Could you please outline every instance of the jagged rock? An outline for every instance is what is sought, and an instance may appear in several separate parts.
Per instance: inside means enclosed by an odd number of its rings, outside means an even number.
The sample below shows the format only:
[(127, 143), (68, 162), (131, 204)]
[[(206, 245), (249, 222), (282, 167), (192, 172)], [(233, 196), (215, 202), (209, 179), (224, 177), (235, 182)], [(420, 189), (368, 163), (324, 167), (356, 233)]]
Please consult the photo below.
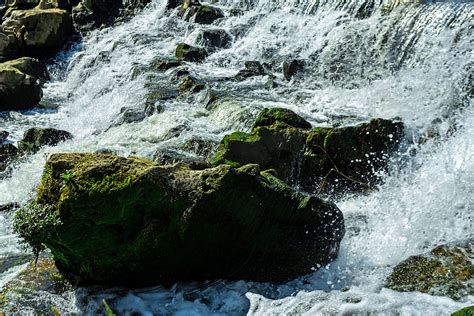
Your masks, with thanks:
[(236, 169), (225, 165), (203, 170), (192, 170), (184, 165), (160, 166), (153, 162), (135, 157), (123, 158), (111, 155), (87, 154), (54, 154), (48, 159), (36, 202), (18, 211), (15, 220), (16, 231), (34, 247), (43, 244), (50, 248), (57, 266), (65, 275), (82, 283), (135, 285), (140, 286), (219, 278), (280, 282), (311, 272), (313, 266), (326, 263), (335, 257), (344, 231), (343, 216), (334, 204), (295, 191), (269, 173), (260, 171), (254, 165)]
[(292, 111), (288, 109), (282, 108), (274, 108), (268, 109), (266, 108), (260, 112), (255, 121), (253, 128), (261, 126), (270, 126), (277, 122), (281, 122), (293, 127), (305, 129), (309, 129), (312, 127), (310, 123)]
[(474, 240), (470, 239), (464, 241), (438, 246), (428, 253), (410, 257), (396, 266), (386, 281), (385, 286), (396, 291), (407, 292), (417, 291), (434, 295), (450, 297), (455, 300), (461, 300), (465, 298), (469, 295), (474, 295), (474, 267), (473, 263), (474, 255)]
[[(39, 80), (40, 78), (35, 76), (40, 74), (39, 70), (36, 66), (36, 62), (23, 58), (20, 60), (11, 61), (0, 64), (0, 111), (15, 110), (25, 110), (37, 106), (42, 96), (42, 91)], [(22, 70), (27, 72), (25, 74)], [(26, 62), (21, 62), (22, 60)]]
[(18, 153), (18, 149), (14, 146), (11, 144), (2, 144), (4, 145), (0, 145), (0, 172), (3, 172), (7, 167), (9, 163), (10, 163), (17, 157)]
[(187, 61), (196, 62), (202, 62), (206, 57), (207, 59), (208, 54), (207, 50), (205, 48), (192, 46), (184, 43), (181, 43), (177, 46), (175, 55), (178, 59)]
[[(67, 11), (59, 9), (42, 9), (36, 8), (31, 10), (16, 10), (11, 13), (9, 18), (3, 24), (3, 32), (9, 36), (9, 41), (0, 46), (7, 46), (2, 49), (8, 49), (12, 50), (10, 46), (14, 46), (13, 50), (18, 50), (15, 52), (10, 52), (10, 55), (22, 55), (36, 57), (45, 57), (57, 52), (66, 42), (74, 31), (71, 18)], [(9, 55), (3, 51), (0, 54), (4, 56)]]
[(202, 24), (211, 24), (216, 20), (224, 17), (224, 14), (222, 10), (218, 8), (212, 6), (206, 5), (202, 5), (198, 7), (196, 11), (189, 20), (190, 22)]
[(310, 124), (300, 117), (288, 110), (271, 110), (265, 109), (258, 117), (251, 133), (236, 132), (225, 136), (215, 155), (210, 159), (211, 165), (227, 164), (234, 166), (241, 166), (245, 164), (254, 163), (261, 165), (265, 169), (275, 169), (280, 178), (292, 184), (297, 183), (306, 190), (311, 191), (317, 189), (322, 181), (328, 184), (331, 189), (335, 189), (341, 192), (346, 189), (355, 190), (363, 190), (379, 180), (377, 172), (386, 167), (390, 155), (397, 147), (403, 135), (403, 123), (394, 121), (378, 119), (360, 125), (338, 128), (316, 128), (308, 131)]
[(49, 128), (31, 128), (25, 132), (23, 139), (19, 142), (18, 146), (20, 151), (24, 153), (34, 152), (38, 151), (41, 147), (46, 146), (54, 146), (60, 143), (73, 138), (72, 134), (66, 131)]
[(196, 44), (205, 47), (211, 51), (216, 51), (222, 49), (230, 48), (232, 44), (232, 37), (226, 30), (222, 29), (201, 29), (198, 34), (196, 38)]
[(294, 59), (296, 60), (285, 61), (283, 64), (283, 74), (285, 79), (289, 81), (292, 78), (300, 71), (303, 69), (304, 65), (304, 61), (302, 60), (298, 60)]

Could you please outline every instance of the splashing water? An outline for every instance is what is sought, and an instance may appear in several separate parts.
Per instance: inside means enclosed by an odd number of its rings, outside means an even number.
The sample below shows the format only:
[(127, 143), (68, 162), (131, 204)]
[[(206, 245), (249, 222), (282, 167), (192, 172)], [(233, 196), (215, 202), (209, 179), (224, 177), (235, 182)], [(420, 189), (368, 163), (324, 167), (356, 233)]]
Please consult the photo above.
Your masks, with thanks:
[[(347, 233), (342, 243), (338, 260), (308, 276), (280, 285), (245, 282), (217, 282), (206, 284), (180, 284), (168, 289), (159, 287), (136, 290), (92, 288), (80, 288), (62, 297), (51, 298), (62, 312), (94, 314), (101, 310), (104, 298), (118, 314), (251, 314), (385, 313), (390, 314), (447, 314), (464, 306), (474, 304), (474, 296), (463, 303), (419, 293), (398, 293), (382, 287), (384, 280), (394, 266), (409, 256), (426, 251), (439, 244), (473, 237), (474, 184), (474, 114), (472, 106), (472, 83), (474, 62), (472, 37), (474, 6), (472, 2), (436, 2), (403, 4), (399, 2), (365, 1), (230, 1), (221, 2), (223, 9), (240, 8), (244, 14), (219, 20), (216, 26), (193, 25), (166, 11), (164, 2), (155, 1), (129, 22), (91, 33), (83, 42), (60, 54), (49, 66), (55, 80), (47, 85), (43, 102), (50, 109), (16, 113), (0, 113), (1, 127), (11, 132), (10, 141), (19, 140), (26, 129), (35, 126), (51, 126), (70, 131), (76, 138), (53, 148), (46, 148), (16, 164), (10, 176), (0, 179), (0, 204), (11, 202), (26, 203), (39, 181), (47, 154), (55, 152), (85, 152), (108, 149), (122, 155), (135, 154), (151, 158), (158, 148), (181, 148), (191, 140), (199, 138), (215, 144), (229, 131), (248, 130), (257, 113), (264, 107), (285, 107), (294, 110), (315, 125), (351, 124), (375, 117), (391, 118), (400, 117), (407, 126), (407, 138), (384, 181), (371, 195), (347, 197), (336, 202), (346, 218)], [(122, 109), (143, 107), (151, 82), (167, 86), (172, 73), (156, 74), (148, 68), (156, 58), (172, 56), (177, 43), (184, 41), (192, 44), (199, 29), (216, 27), (227, 30), (233, 37), (233, 47), (213, 53), (203, 64), (190, 65), (192, 74), (211, 81), (212, 88), (233, 96), (233, 100), (213, 109), (205, 109), (204, 91), (194, 98), (159, 101), (163, 111), (136, 123), (113, 125)], [(218, 80), (235, 75), (249, 59), (272, 64), (276, 78), (258, 77), (239, 82)], [(22, 253), (11, 230), (11, 214), (0, 214), (0, 257)], [(288, 59), (304, 59), (306, 69), (302, 77), (286, 82), (280, 72), (282, 62)], [(0, 274), (0, 286), (10, 279), (21, 267), (16, 267)], [(270, 79), (278, 82), (277, 88), (268, 89), (266, 84)]]

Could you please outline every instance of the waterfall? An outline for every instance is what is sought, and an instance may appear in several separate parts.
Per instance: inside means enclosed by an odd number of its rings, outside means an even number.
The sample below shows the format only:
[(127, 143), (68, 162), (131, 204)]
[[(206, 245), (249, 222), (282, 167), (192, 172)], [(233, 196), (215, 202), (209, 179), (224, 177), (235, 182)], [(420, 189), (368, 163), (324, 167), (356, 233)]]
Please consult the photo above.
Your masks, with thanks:
[[(48, 147), (16, 163), (8, 175), (0, 179), (0, 204), (11, 202), (26, 203), (38, 183), (48, 154), (58, 152), (78, 152), (111, 151), (123, 156), (136, 155), (152, 158), (157, 149), (173, 149), (192, 156), (199, 155), (188, 145), (203, 142), (213, 147), (230, 131), (248, 131), (258, 112), (265, 107), (285, 107), (293, 110), (316, 126), (350, 125), (376, 117), (401, 119), (407, 127), (407, 134), (401, 149), (394, 157), (381, 185), (370, 195), (344, 197), (335, 201), (344, 214), (348, 233), (342, 242), (338, 260), (310, 275), (281, 285), (261, 284), (241, 281), (206, 284), (180, 284), (168, 289), (162, 287), (134, 290), (98, 290), (81, 288), (66, 296), (55, 298), (63, 311), (95, 314), (104, 298), (121, 314), (197, 314), (326, 313), (447, 314), (466, 305), (447, 298), (411, 293), (399, 293), (383, 288), (383, 282), (394, 266), (409, 256), (426, 251), (439, 244), (474, 236), (473, 218), (474, 202), (474, 117), (472, 88), (474, 73), (473, 37), (474, 3), (468, 1), (326, 0), (223, 0), (218, 4), (224, 11), (241, 10), (241, 14), (229, 16), (212, 26), (189, 23), (180, 18), (176, 11), (167, 11), (165, 2), (156, 0), (130, 20), (115, 26), (94, 31), (56, 56), (48, 66), (53, 78), (44, 88), (43, 109), (19, 113), (0, 113), (0, 126), (11, 133), (11, 141), (19, 140), (26, 129), (35, 126), (50, 126), (70, 131), (75, 138), (56, 147)], [(157, 101), (160, 111), (137, 122), (115, 124), (123, 109), (142, 109), (151, 90), (169, 88), (173, 72), (156, 72), (150, 65), (158, 59), (173, 56), (177, 44), (183, 42), (194, 44), (199, 30), (217, 27), (228, 31), (234, 40), (232, 46), (213, 53), (201, 64), (190, 64), (189, 71), (195, 76), (209, 81), (211, 88), (233, 98), (210, 110), (205, 107), (206, 90), (191, 96)], [(0, 258), (22, 254), (22, 249), (11, 229), (11, 214), (0, 214)], [(269, 63), (276, 78), (251, 78), (244, 81), (224, 80), (237, 74), (247, 60)], [(305, 70), (300, 78), (285, 81), (281, 72), (281, 62), (292, 59), (305, 60)], [(0, 287), (13, 277), (22, 266), (0, 272)], [(275, 88), (267, 88), (272, 80), (278, 83)], [(361, 300), (359, 304), (349, 304), (351, 299)]]

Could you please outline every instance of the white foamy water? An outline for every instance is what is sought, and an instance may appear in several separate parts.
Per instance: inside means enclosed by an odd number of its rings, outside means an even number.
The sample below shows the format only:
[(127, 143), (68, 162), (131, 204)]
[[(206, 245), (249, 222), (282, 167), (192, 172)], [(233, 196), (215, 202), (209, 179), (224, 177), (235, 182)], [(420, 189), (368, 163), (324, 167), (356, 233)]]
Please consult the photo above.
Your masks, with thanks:
[[(344, 214), (348, 231), (342, 243), (338, 259), (308, 276), (280, 285), (245, 282), (216, 282), (208, 284), (180, 284), (168, 289), (159, 287), (135, 290), (119, 289), (78, 289), (62, 297), (48, 298), (57, 302), (59, 311), (92, 315), (102, 310), (102, 298), (120, 315), (174, 314), (178, 315), (223, 314), (331, 314), (444, 315), (474, 303), (474, 296), (460, 302), (419, 293), (398, 293), (383, 287), (384, 280), (395, 265), (409, 256), (427, 251), (439, 244), (473, 237), (474, 191), (474, 115), (472, 107), (472, 83), (474, 62), (472, 33), (474, 8), (473, 2), (444, 2), (398, 5), (388, 14), (383, 14), (387, 3), (376, 1), (222, 1), (224, 11), (233, 8), (243, 8), (243, 15), (219, 20), (216, 26), (192, 25), (165, 10), (163, 2), (155, 1), (131, 21), (115, 27), (94, 32), (78, 45), (50, 65), (56, 79), (46, 87), (44, 102), (59, 107), (55, 110), (0, 114), (0, 127), (11, 132), (10, 142), (17, 141), (29, 126), (50, 126), (70, 131), (76, 138), (53, 148), (47, 148), (15, 165), (11, 175), (0, 180), (0, 204), (14, 201), (25, 204), (38, 182), (48, 153), (59, 152), (111, 150), (121, 155), (136, 154), (151, 158), (156, 150), (162, 148), (179, 148), (194, 138), (217, 142), (226, 133), (236, 130), (248, 130), (256, 114), (264, 107), (287, 107), (302, 115), (315, 125), (351, 124), (375, 117), (389, 118), (400, 117), (407, 126), (407, 137), (382, 185), (368, 196), (348, 197), (335, 202)], [(234, 39), (232, 47), (212, 54), (203, 64), (192, 64), (188, 67), (197, 77), (213, 80), (209, 85), (214, 89), (233, 96), (233, 100), (208, 111), (204, 106), (204, 91), (194, 97), (160, 101), (163, 111), (139, 122), (113, 126), (122, 108), (142, 108), (150, 83), (171, 86), (169, 79), (173, 72), (154, 73), (146, 69), (154, 58), (172, 56), (177, 43), (184, 41), (193, 43), (196, 29), (218, 27), (229, 31)], [(267, 89), (268, 76), (251, 78), (242, 82), (215, 81), (236, 74), (249, 59), (272, 64), (277, 88)], [(21, 250), (10, 228), (11, 214), (0, 214), (0, 256), (19, 254)], [(281, 63), (288, 58), (304, 59), (306, 63), (304, 75), (289, 82), (282, 80)], [(10, 278), (17, 268), (0, 275), (1, 281)]]

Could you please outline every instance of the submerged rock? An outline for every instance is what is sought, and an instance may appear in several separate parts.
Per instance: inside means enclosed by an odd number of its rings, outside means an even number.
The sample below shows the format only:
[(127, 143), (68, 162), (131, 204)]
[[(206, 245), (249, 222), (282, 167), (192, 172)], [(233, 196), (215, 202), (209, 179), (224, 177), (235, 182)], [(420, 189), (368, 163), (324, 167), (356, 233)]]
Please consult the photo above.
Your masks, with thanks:
[(9, 134), (9, 132), (2, 130), (0, 130), (0, 145), (3, 144), (4, 141), (8, 138)]
[(43, 81), (49, 78), (45, 67), (38, 60), (30, 58), (21, 58), (16, 60), (0, 63), (0, 111), (17, 110), (26, 110), (37, 106), (42, 97), (42, 90), (40, 81)]
[(3, 172), (7, 167), (18, 155), (18, 149), (14, 146), (11, 144), (2, 144), (4, 145), (0, 145), (0, 172)]
[[(55, 266), (54, 261), (49, 258), (40, 258), (36, 264), (32, 262), (17, 276), (6, 284), (0, 292), (0, 310), (10, 315), (15, 315), (27, 313), (33, 315), (57, 315), (67, 311), (61, 310), (61, 305), (69, 303), (68, 291), (72, 290), (72, 286), (59, 272)], [(28, 262), (32, 258), (23, 256), (24, 257), (12, 258), (16, 261), (9, 264), (16, 265)], [(38, 300), (38, 293), (41, 293), (41, 300)]]
[(264, 109), (257, 118), (251, 133), (236, 132), (225, 136), (216, 153), (210, 160), (213, 165), (226, 164), (233, 166), (240, 166), (250, 163), (256, 163), (267, 169), (275, 169), (280, 177), (288, 182), (300, 184), (305, 190), (312, 191), (320, 188), (320, 183), (327, 184), (333, 189), (344, 190), (348, 189), (355, 190), (365, 189), (378, 180), (377, 172), (386, 167), (390, 155), (397, 147), (403, 135), (403, 123), (389, 120), (377, 119), (355, 126), (336, 128), (317, 128), (307, 131), (312, 125), (288, 109)]
[[(14, 210), (18, 209), (21, 206), (17, 203), (13, 202), (12, 203), (2, 204), (0, 206), (0, 213), (13, 211)], [(1, 274), (4, 271), (0, 271)]]
[(184, 43), (179, 43), (176, 49), (175, 56), (180, 60), (182, 60), (194, 62), (202, 62), (208, 55), (208, 53), (206, 49), (201, 47), (192, 46)]
[(238, 169), (225, 165), (203, 170), (192, 170), (184, 165), (160, 166), (153, 162), (135, 157), (123, 158), (111, 155), (89, 154), (54, 154), (48, 160), (41, 184), (38, 189), (36, 205), (21, 209), (16, 215), (15, 224), (18, 233), (33, 245), (44, 244), (50, 249), (60, 270), (82, 283), (131, 285), (170, 284), (178, 281), (222, 278), (280, 282), (308, 273), (317, 264), (327, 263), (337, 255), (339, 243), (344, 234), (343, 216), (336, 206), (316, 197), (296, 192), (268, 172), (259, 172), (258, 167), (248, 166)]
[(303, 69), (304, 65), (304, 61), (295, 59), (296, 60), (291, 60), (283, 62), (283, 74), (285, 79), (289, 81), (290, 80), (299, 72)]
[(270, 75), (269, 69), (269, 65), (260, 63), (261, 62), (255, 61), (246, 61), (245, 64), (245, 69), (240, 70), (236, 76), (235, 77), (236, 80), (241, 81), (251, 77), (257, 76), (261, 76)]
[(435, 247), (431, 252), (424, 254), (410, 257), (395, 267), (393, 271), (386, 281), (385, 286), (396, 291), (405, 292), (417, 291), (434, 295), (450, 297), (455, 300), (461, 300), (465, 298), (469, 295), (474, 295), (474, 240), (470, 239), (465, 241)]
[(54, 146), (64, 141), (72, 139), (73, 135), (66, 131), (49, 128), (31, 128), (25, 132), (23, 138), (18, 145), (21, 152), (25, 153), (30, 152), (34, 152), (38, 151), (41, 147), (46, 146)]

